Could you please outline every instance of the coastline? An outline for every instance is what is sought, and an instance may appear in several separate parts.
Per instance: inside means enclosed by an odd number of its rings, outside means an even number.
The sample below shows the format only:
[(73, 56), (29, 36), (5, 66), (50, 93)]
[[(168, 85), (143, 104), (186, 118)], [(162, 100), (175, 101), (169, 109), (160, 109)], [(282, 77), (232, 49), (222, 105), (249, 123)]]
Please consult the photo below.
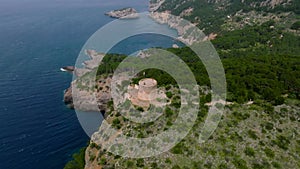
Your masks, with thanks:
[[(93, 100), (90, 96), (93, 91), (85, 90), (80, 89), (76, 83), (78, 81), (74, 80), (69, 88), (65, 90), (64, 95), (64, 102), (71, 108), (84, 111), (91, 112), (99, 112), (99, 109), (106, 112), (107, 107), (106, 105), (111, 98), (110, 94), (106, 91), (103, 93), (106, 93), (102, 102), (103, 104), (99, 106), (97, 100)], [(75, 68), (70, 72), (73, 72), (77, 77), (81, 77), (85, 75), (94, 71), (100, 63), (99, 63), (105, 55), (100, 53), (94, 50), (86, 50), (85, 53), (90, 59), (83, 62), (83, 68)], [(87, 154), (88, 151), (90, 151), (90, 147), (92, 143), (90, 138), (90, 144), (81, 148), (85, 150), (85, 155), (84, 159), (85, 163), (85, 169), (93, 169), (96, 167), (101, 167), (95, 163), (95, 164), (89, 162), (89, 158), (90, 158)], [(160, 7), (164, 0), (159, 0), (158, 3), (150, 5), (149, 10), (150, 14), (154, 13)], [(113, 18), (128, 19), (132, 19), (136, 18), (135, 14), (131, 14), (126, 16), (118, 16), (116, 17), (104, 14)], [(175, 29), (179, 33), (180, 30), (175, 27), (173, 27), (166, 22), (160, 23), (158, 19), (154, 17), (153, 20), (157, 23), (162, 24), (167, 24), (170, 29)], [(108, 85), (111, 84), (109, 78), (102, 78), (98, 80)], [(75, 97), (79, 97), (82, 99), (75, 99), (75, 105), (72, 93), (81, 93)], [(81, 106), (76, 106), (76, 100), (85, 100), (88, 102), (83, 102), (79, 104)], [(65, 72), (70, 70), (63, 68), (60, 69)], [(140, 52), (140, 57), (146, 54), (141, 53)], [(178, 48), (179, 46), (173, 45), (174, 48)], [(88, 86), (88, 88), (93, 88), (93, 86)], [(73, 87), (76, 91), (72, 91)], [(75, 155), (79, 153), (76, 151)], [(99, 94), (98, 97), (102, 97)], [(105, 81), (108, 79), (109, 82)], [(66, 168), (68, 164), (67, 162)]]

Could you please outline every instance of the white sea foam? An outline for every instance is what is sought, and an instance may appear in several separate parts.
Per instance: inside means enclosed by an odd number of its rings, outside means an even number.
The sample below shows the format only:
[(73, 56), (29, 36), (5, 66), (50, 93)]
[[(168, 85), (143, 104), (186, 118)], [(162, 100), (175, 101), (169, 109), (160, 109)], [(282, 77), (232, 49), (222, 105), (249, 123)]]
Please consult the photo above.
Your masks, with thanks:
[(63, 68), (60, 68), (61, 71), (66, 72), (67, 70)]

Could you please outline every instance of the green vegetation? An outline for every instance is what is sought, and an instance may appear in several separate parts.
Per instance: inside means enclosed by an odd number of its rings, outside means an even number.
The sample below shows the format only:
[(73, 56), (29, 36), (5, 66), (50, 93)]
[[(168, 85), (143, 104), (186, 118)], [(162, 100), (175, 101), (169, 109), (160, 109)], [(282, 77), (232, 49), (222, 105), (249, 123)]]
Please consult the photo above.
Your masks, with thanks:
[(293, 24), (291, 27), (291, 29), (298, 30), (300, 30), (300, 21), (298, 21), (294, 23)]
[(273, 152), (272, 149), (268, 148), (265, 148), (264, 151), (267, 157), (272, 158), (276, 157), (275, 156), (274, 150)]
[[(254, 11), (261, 14), (266, 16), (269, 14), (278, 15), (287, 12), (295, 14), (297, 17), (300, 13), (300, 0), (295, 0), (287, 2), (288, 1), (284, 1), (280, 5), (272, 6), (270, 1), (262, 0), (257, 0), (253, 1), (251, 0), (241, 1), (237, 0), (225, 1), (214, 1), (200, 0), (194, 1), (172, 0), (166, 0), (164, 4), (160, 7), (158, 11), (164, 11), (169, 10), (174, 15), (179, 16), (185, 10), (191, 7), (193, 8), (193, 12), (189, 15), (183, 17), (192, 22), (199, 23), (198, 27), (205, 30), (203, 31), (207, 34), (214, 32), (220, 34), (224, 32), (221, 26), (233, 17), (235, 16), (235, 22), (241, 22), (244, 18), (236, 14), (239, 13), (248, 13)], [(256, 16), (252, 16), (254, 21)], [(267, 3), (264, 5), (260, 4)], [(282, 4), (287, 3), (285, 5)]]
[(245, 151), (244, 151), (247, 156), (254, 156), (255, 154), (255, 153), (254, 149), (250, 147), (246, 147)]
[[(165, 3), (160, 10), (172, 9), (172, 14), (179, 14), (190, 6), (194, 7), (194, 12), (186, 18), (194, 22), (202, 21), (200, 28), (205, 28), (205, 33), (215, 32), (220, 33), (218, 37), (212, 41), (221, 58), (226, 73), (227, 87), (227, 100), (234, 103), (231, 105), (227, 105), (222, 119), (217, 129), (209, 139), (204, 144), (198, 144), (198, 138), (209, 109), (205, 104), (211, 101), (210, 82), (205, 68), (200, 59), (187, 47), (177, 49), (173, 48), (167, 50), (180, 57), (190, 68), (194, 74), (198, 84), (202, 87), (200, 91), (200, 110), (194, 126), (187, 137), (170, 150), (156, 157), (141, 159), (128, 159), (108, 153), (99, 146), (91, 143), (89, 148), (101, 151), (96, 155), (90, 154), (90, 161), (96, 161), (104, 168), (113, 168), (116, 162), (126, 168), (172, 168), (176, 169), (187, 168), (239, 168), (243, 169), (252, 168), (256, 169), (267, 168), (300, 168), (299, 158), (300, 146), (298, 127), (299, 129), (300, 95), (300, 37), (297, 33), (300, 27), (299, 17), (300, 9), (300, 0), (294, 0), (291, 4), (279, 5), (269, 9), (267, 6), (253, 7), (249, 5), (252, 1), (230, 1), (232, 4), (207, 2), (207, 0), (193, 1), (172, 0)], [(143, 78), (150, 77), (158, 80), (158, 86), (164, 88), (170, 104), (165, 107), (162, 116), (153, 122), (141, 124), (134, 123), (125, 118), (121, 118), (119, 113), (113, 110), (109, 114), (109, 120), (114, 128), (121, 130), (129, 137), (145, 138), (156, 135), (170, 128), (176, 119), (181, 103), (178, 87), (174, 79), (166, 72), (155, 69), (147, 69), (140, 73), (130, 82), (124, 82), (124, 86), (137, 82)], [(232, 16), (242, 9), (244, 13), (254, 10), (262, 13), (266, 16), (273, 16), (280, 13), (292, 11), (291, 21), (281, 24), (271, 18), (264, 23), (245, 25), (239, 29), (228, 31), (221, 29), (228, 15)], [(115, 54), (109, 54), (104, 57), (102, 65), (96, 70), (99, 76), (111, 74), (126, 56)], [(73, 160), (64, 167), (82, 168), (84, 164), (84, 155), (76, 154)], [(123, 107), (129, 110), (135, 108), (141, 112), (145, 110), (140, 107), (132, 107), (128, 99)], [(242, 22), (246, 20), (240, 14), (232, 18), (236, 22)], [(254, 2), (260, 4), (262, 0), (258, 0)], [(110, 102), (110, 107), (114, 104)]]
[[(228, 94), (228, 100), (240, 103), (246, 102), (248, 100), (254, 100), (259, 99), (271, 101), (275, 105), (282, 104), (283, 102), (282, 94), (290, 94), (291, 97), (299, 98), (300, 87), (300, 79), (295, 77), (300, 77), (300, 64), (300, 37), (284, 32), (282, 36), (280, 30), (269, 30), (269, 25), (273, 25), (269, 22), (261, 26), (245, 28), (243, 31), (238, 30), (226, 34), (222, 37), (212, 41), (218, 50), (224, 66), (226, 74)], [(206, 73), (202, 64), (195, 62), (193, 55), (194, 54), (186, 49), (176, 50), (178, 49), (172, 49), (172, 51), (183, 58), (195, 73), (196, 78), (200, 85), (209, 85), (208, 77), (202, 77)]]
[(85, 152), (86, 148), (81, 148), (79, 152), (74, 154), (73, 157), (73, 159), (67, 163), (65, 167), (63, 168), (66, 169), (84, 169), (85, 165)]
[[(276, 28), (269, 28), (274, 25), (274, 21), (270, 21), (258, 26), (250, 26), (243, 29), (225, 33), (223, 36), (212, 41), (220, 54), (226, 74), (228, 94), (228, 101), (234, 101), (239, 103), (243, 103), (252, 100), (266, 100), (271, 102), (275, 105), (283, 104), (285, 102), (281, 95), (288, 94), (292, 98), (300, 98), (300, 78), (295, 78), (300, 76), (300, 47), (300, 37), (289, 33), (285, 33)], [(210, 82), (205, 68), (199, 58), (188, 48), (182, 48), (180, 49), (168, 49), (186, 62), (193, 72), (198, 83), (202, 86), (210, 86)], [(147, 69), (139, 74), (137, 78), (133, 81), (137, 83), (141, 78), (150, 77), (155, 78), (158, 82), (158, 86), (166, 86), (170, 84), (176, 85), (175, 80), (167, 73), (163, 71), (155, 69)], [(111, 73), (126, 56), (114, 54), (109, 54), (103, 58), (103, 65), (99, 67), (98, 74)], [(172, 97), (171, 93), (167, 92), (168, 98)], [(146, 76), (142, 75), (145, 71)]]
[(114, 72), (120, 63), (127, 57), (126, 55), (116, 54), (106, 54), (103, 59), (102, 62), (101, 66), (98, 67), (97, 71), (97, 75), (109, 74)]

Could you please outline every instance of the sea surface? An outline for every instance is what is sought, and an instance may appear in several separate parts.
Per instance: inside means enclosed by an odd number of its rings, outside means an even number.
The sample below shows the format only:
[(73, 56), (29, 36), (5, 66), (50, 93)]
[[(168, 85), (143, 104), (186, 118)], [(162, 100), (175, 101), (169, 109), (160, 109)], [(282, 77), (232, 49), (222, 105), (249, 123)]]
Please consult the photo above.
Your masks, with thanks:
[[(0, 169), (62, 169), (66, 162), (70, 160), (73, 153), (87, 144), (89, 138), (80, 125), (75, 112), (65, 107), (62, 100), (64, 89), (68, 88), (72, 78), (71, 74), (59, 71), (61, 66), (74, 65), (81, 48), (93, 33), (113, 19), (103, 15), (103, 13), (114, 9), (126, 7), (133, 7), (142, 12), (147, 10), (148, 0), (33, 0), (2, 0), (0, 7), (0, 126)], [(138, 43), (140, 48), (153, 46), (170, 47), (173, 42), (166, 42), (162, 40), (158, 40), (156, 36), (145, 35), (142, 39), (147, 41)], [(114, 52), (123, 53), (128, 53), (128, 42), (115, 48)], [(155, 41), (160, 44), (151, 44)]]

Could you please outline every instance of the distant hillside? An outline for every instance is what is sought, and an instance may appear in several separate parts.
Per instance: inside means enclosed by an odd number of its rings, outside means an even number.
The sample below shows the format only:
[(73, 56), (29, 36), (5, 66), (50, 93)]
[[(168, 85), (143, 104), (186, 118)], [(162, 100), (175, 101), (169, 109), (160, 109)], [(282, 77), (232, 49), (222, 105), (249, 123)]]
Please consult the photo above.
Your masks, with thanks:
[[(300, 0), (232, 0), (165, 0), (162, 4), (156, 11), (168, 11), (175, 15), (181, 16), (190, 21), (198, 24), (199, 28), (204, 29), (204, 33), (209, 33), (213, 32), (218, 33), (229, 30), (241, 28), (245, 25), (258, 24), (265, 22), (269, 20), (275, 20), (279, 23), (281, 23), (281, 26), (285, 28), (290, 28), (293, 23), (299, 21), (300, 9)], [(228, 25), (232, 25), (232, 28), (228, 28)]]

